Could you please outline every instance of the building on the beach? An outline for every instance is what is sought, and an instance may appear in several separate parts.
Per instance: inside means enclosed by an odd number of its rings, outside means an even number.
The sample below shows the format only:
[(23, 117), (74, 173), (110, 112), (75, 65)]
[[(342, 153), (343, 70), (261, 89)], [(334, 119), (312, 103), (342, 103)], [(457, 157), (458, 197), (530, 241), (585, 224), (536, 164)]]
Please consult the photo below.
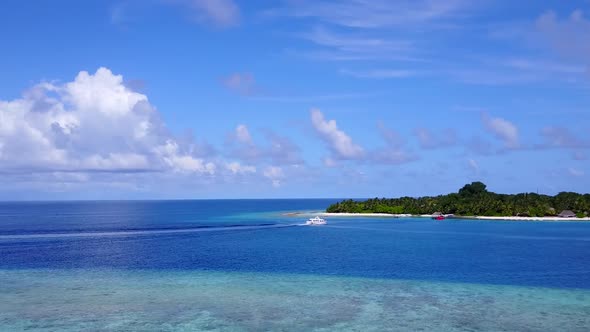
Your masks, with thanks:
[(439, 216), (443, 216), (443, 213), (441, 212), (435, 212), (431, 215), (434, 217)]
[(558, 217), (565, 218), (572, 218), (576, 217), (576, 215), (573, 211), (569, 210), (563, 210), (562, 212), (558, 214)]

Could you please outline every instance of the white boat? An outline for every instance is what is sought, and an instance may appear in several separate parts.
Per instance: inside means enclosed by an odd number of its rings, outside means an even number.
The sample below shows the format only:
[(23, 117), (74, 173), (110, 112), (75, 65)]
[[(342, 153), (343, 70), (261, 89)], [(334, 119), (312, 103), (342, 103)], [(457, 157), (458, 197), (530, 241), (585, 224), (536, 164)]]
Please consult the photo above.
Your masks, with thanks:
[(325, 225), (327, 221), (317, 216), (316, 217), (308, 219), (306, 223), (306, 225)]

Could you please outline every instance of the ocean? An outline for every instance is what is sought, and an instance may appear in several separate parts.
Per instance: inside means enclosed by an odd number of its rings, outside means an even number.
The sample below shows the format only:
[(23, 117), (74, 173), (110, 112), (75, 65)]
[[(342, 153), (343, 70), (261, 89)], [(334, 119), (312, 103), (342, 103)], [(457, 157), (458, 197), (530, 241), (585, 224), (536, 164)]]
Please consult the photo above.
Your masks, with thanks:
[[(69, 202), (0, 202), (0, 331), (78, 331), (83, 330), (170, 331), (590, 331), (590, 222), (528, 222), (453, 220), (436, 221), (424, 218), (390, 218), (330, 217), (326, 226), (301, 226), (314, 211), (323, 210), (336, 199), (300, 200), (91, 201)], [(300, 215), (287, 214), (294, 211), (307, 212)]]

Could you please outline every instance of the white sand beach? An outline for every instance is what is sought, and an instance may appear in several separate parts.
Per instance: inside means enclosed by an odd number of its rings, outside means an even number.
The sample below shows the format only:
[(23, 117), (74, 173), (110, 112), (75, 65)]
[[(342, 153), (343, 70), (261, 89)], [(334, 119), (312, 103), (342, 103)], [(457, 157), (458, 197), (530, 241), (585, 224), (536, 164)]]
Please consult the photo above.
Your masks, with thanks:
[[(590, 217), (578, 218), (564, 218), (555, 216), (547, 217), (533, 217), (511, 216), (455, 216), (448, 219), (467, 219), (509, 221), (559, 221), (563, 222), (572, 221), (590, 221)], [(372, 213), (320, 213), (321, 216), (348, 217), (382, 217), (405, 218), (432, 218), (434, 215), (428, 215), (394, 214)]]
[(530, 217), (512, 216), (506, 217), (484, 216), (475, 216), (473, 217), (462, 217), (465, 218), (470, 218), (482, 220), (500, 220), (523, 221), (590, 221), (590, 217), (578, 218), (564, 218), (555, 216), (547, 217)]
[[(304, 211), (300, 212), (294, 212), (284, 213), (285, 216), (305, 216), (340, 217), (372, 217), (395, 218), (432, 218), (434, 215), (423, 214), (425, 215), (399, 214), (373, 213), (332, 213), (317, 211)], [(534, 217), (512, 216), (454, 216), (453, 219), (469, 219), (486, 220), (509, 221), (557, 221), (562, 222), (585, 221), (590, 221), (590, 217), (578, 218), (564, 218), (555, 216), (545, 217)]]

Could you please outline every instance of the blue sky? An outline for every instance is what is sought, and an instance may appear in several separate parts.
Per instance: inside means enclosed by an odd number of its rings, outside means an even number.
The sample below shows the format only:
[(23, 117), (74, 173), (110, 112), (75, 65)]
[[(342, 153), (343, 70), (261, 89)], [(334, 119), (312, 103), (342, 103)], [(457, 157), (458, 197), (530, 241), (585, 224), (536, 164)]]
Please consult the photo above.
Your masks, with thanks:
[(94, 199), (316, 197), (361, 197), (440, 194), (456, 190), (465, 183), (480, 179), (496, 192), (538, 192), (552, 194), (562, 191), (588, 192), (590, 169), (590, 1), (394, 1), (376, 0), (306, 1), (168, 0), (132, 1), (7, 1), (0, 3), (0, 45), (0, 199)]

